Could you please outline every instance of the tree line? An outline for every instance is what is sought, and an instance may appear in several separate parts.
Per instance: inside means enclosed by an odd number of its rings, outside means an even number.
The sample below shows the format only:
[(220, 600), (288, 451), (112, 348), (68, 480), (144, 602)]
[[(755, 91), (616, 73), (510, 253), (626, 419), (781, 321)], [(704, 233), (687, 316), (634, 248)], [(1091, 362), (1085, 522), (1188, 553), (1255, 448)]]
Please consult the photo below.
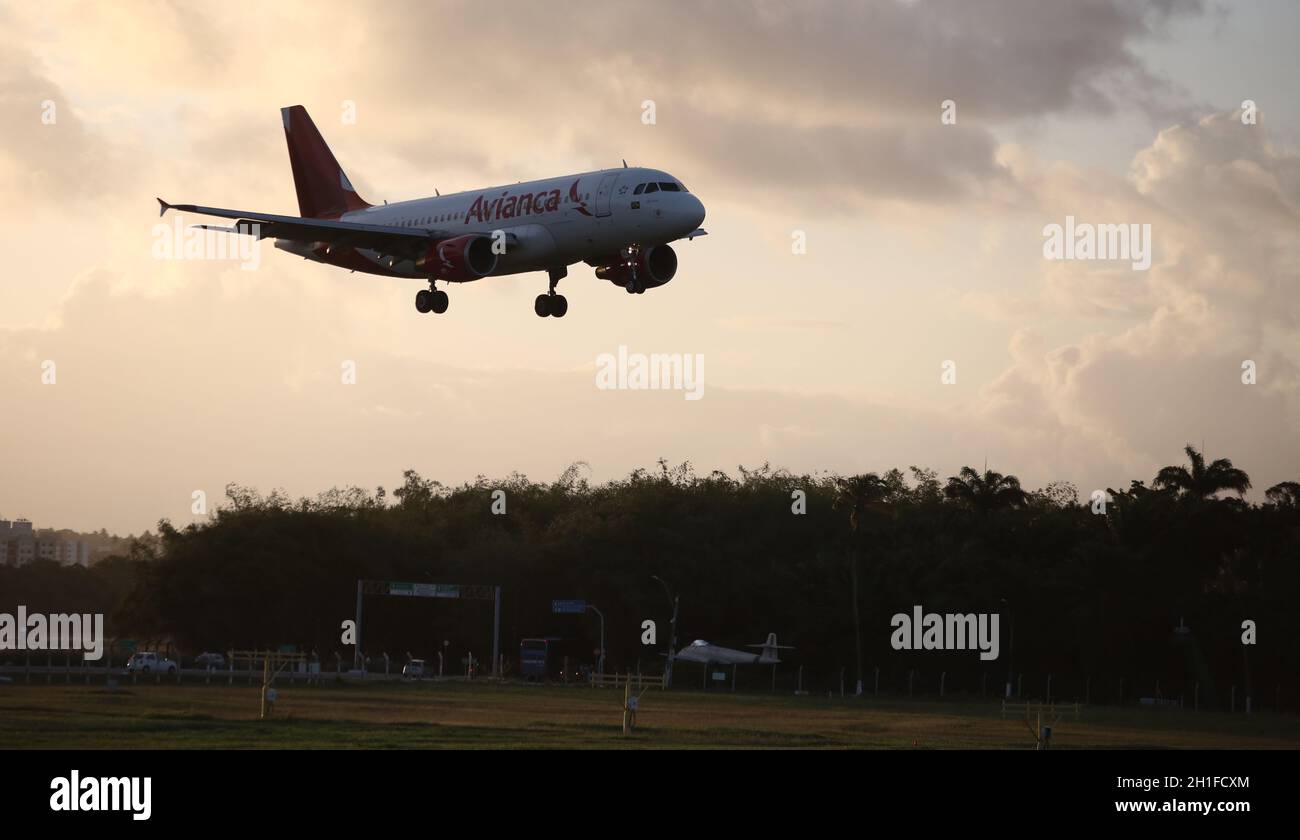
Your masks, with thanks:
[[(812, 688), (835, 688), (840, 678), (902, 691), (909, 675), (930, 692), (941, 672), (950, 691), (994, 690), (1014, 675), (1026, 694), (1043, 695), (1046, 675), (1056, 675), (1054, 696), (1103, 700), (1142, 695), (1190, 696), (1195, 684), (1202, 705), (1227, 705), (1232, 692), (1297, 706), (1296, 598), (1300, 593), (1300, 482), (1271, 486), (1257, 505), (1244, 501), (1250, 478), (1225, 458), (1209, 462), (1189, 445), (1186, 464), (1165, 467), (1152, 479), (1082, 500), (1068, 482), (1026, 492), (1014, 476), (968, 467), (945, 479), (922, 467), (846, 476), (794, 474), (770, 467), (698, 474), (686, 463), (638, 470), (619, 480), (593, 484), (580, 462), (549, 484), (516, 475), (449, 487), (408, 470), (391, 496), (384, 490), (334, 489), (309, 500), (232, 485), (210, 521), (178, 528), (163, 520), (155, 537), (134, 540), (131, 551), (87, 569), (0, 569), (0, 590), (33, 609), (66, 610), (94, 601), (108, 614), (112, 635), (171, 643), (186, 651), (295, 645), (331, 663), (336, 654), (350, 662), (353, 648), (340, 643), (341, 623), (353, 617), (358, 579), (503, 586), (502, 651), (513, 660), (522, 638), (547, 636), (572, 640), (592, 660), (599, 633), (595, 616), (551, 615), (552, 599), (584, 599), (605, 614), (607, 669), (661, 671), (672, 612), (660, 577), (680, 599), (678, 647), (698, 638), (734, 648), (760, 642), (771, 631), (796, 648), (782, 656), (791, 666), (803, 665)], [(488, 660), (492, 628), (491, 602), (368, 596), (364, 606), (364, 653), (432, 659), (441, 651)], [(894, 651), (891, 618), (916, 606), (938, 613), (998, 613), (1001, 657), (986, 663), (973, 651)], [(657, 645), (642, 645), (642, 621), (657, 622)], [(1243, 622), (1255, 623), (1255, 645), (1243, 645)], [(505, 513), (492, 513), (495, 490), (504, 491)]]

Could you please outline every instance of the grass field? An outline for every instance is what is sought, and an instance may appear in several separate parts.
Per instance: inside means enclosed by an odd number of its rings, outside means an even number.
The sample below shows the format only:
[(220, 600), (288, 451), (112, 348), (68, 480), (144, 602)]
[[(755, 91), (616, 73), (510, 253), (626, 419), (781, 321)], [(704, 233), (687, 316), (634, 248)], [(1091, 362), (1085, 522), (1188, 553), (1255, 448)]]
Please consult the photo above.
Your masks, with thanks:
[[(648, 691), (642, 696), (638, 728), (630, 737), (621, 735), (622, 690), (448, 682), (416, 684), (281, 686), (273, 720), (258, 721), (259, 695), (256, 686), (123, 686), (112, 692), (101, 686), (0, 684), (0, 748), (909, 748), (1033, 748), (1033, 742), (1022, 718), (1001, 717), (997, 703), (834, 699), (779, 695)], [(1300, 717), (1261, 714), (1249, 716), (1170, 709), (1085, 707), (1079, 720), (1063, 717), (1055, 727), (1053, 748), (1231, 748), (1300, 747)]]

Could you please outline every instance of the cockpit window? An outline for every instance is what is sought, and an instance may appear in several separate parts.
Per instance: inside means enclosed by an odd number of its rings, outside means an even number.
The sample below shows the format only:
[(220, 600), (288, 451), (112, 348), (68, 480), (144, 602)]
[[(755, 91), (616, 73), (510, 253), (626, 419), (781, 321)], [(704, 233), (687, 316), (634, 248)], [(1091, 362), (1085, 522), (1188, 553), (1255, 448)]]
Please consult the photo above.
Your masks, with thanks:
[(659, 188), (657, 184), (652, 182), (647, 185), (645, 191), (646, 194), (657, 192)]
[(662, 182), (657, 185), (661, 191), (672, 192), (677, 192), (681, 190), (678, 184), (673, 182)]
[(645, 188), (646, 184), (640, 184), (636, 186), (633, 192), (634, 195), (638, 195), (642, 194), (642, 193)]

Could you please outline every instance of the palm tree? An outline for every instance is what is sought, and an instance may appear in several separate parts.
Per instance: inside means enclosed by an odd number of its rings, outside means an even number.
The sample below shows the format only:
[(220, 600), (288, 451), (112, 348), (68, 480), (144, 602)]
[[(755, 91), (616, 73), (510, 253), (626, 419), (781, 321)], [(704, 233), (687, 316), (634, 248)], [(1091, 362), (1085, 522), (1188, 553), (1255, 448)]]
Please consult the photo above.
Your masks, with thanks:
[(849, 555), (849, 565), (852, 594), (852, 610), (855, 640), (856, 668), (856, 694), (861, 695), (863, 691), (863, 670), (862, 639), (859, 602), (858, 559), (860, 529), (868, 509), (881, 505), (888, 490), (886, 483), (874, 472), (849, 477), (835, 479), (836, 492), (835, 509), (848, 509), (849, 523), (853, 537)]
[(963, 467), (958, 476), (950, 477), (944, 489), (945, 496), (949, 499), (969, 506), (976, 510), (986, 513), (995, 510), (1023, 505), (1027, 499), (1017, 477), (1013, 475), (1005, 475), (988, 469), (981, 475), (971, 467)]
[(1222, 458), (1214, 461), (1207, 466), (1203, 454), (1189, 444), (1184, 448), (1191, 465), (1191, 469), (1181, 466), (1167, 466), (1160, 470), (1153, 482), (1153, 487), (1173, 491), (1201, 499), (1205, 499), (1225, 490), (1231, 490), (1243, 496), (1251, 486), (1250, 479), (1244, 471), (1234, 468), (1230, 459)]

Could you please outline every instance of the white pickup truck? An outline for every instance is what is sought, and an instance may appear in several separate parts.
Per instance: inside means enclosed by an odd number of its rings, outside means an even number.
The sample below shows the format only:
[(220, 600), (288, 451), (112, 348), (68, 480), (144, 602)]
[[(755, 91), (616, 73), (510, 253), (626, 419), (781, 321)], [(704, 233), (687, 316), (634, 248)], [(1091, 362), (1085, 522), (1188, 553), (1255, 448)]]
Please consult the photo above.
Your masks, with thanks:
[(126, 668), (128, 672), (142, 672), (147, 673), (154, 671), (170, 674), (174, 674), (177, 669), (176, 663), (172, 660), (155, 652), (138, 652), (130, 656), (127, 662)]

